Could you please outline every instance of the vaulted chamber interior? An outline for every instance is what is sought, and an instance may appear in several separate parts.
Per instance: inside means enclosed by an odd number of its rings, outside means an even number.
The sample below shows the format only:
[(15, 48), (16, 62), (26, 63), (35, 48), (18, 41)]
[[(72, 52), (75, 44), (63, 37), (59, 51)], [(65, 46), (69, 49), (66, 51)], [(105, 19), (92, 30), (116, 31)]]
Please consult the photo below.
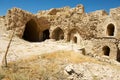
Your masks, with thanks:
[(38, 28), (36, 22), (32, 19), (26, 23), (24, 32), (22, 38), (25, 40), (32, 42), (39, 42), (39, 35)]
[(58, 28), (55, 29), (52, 34), (52, 38), (56, 40), (63, 40), (64, 38), (64, 33), (62, 29), (58, 27)]
[(110, 36), (114, 36), (114, 34), (115, 28), (113, 24), (109, 24), (107, 27), (107, 35)]
[(49, 29), (47, 29), (43, 31), (43, 41), (47, 40), (45, 39), (50, 39), (49, 34), (50, 36)]

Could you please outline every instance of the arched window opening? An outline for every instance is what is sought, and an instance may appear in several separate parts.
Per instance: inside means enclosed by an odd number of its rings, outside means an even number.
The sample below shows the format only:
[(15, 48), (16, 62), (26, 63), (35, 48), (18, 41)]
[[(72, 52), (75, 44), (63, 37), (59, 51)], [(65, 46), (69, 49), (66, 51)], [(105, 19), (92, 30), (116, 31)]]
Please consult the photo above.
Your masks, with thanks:
[(109, 24), (107, 28), (107, 35), (110, 36), (114, 36), (114, 32), (115, 28), (113, 24)]
[(35, 21), (32, 19), (26, 23), (24, 32), (22, 38), (25, 40), (32, 42), (38, 42), (39, 40), (39, 34), (37, 29), (37, 25)]
[(45, 30), (43, 32), (43, 41), (50, 38), (49, 35), (50, 35), (49, 30), (49, 29)]
[(109, 56), (110, 52), (110, 48), (107, 46), (105, 46), (101, 49), (103, 50), (103, 54), (107, 56)]

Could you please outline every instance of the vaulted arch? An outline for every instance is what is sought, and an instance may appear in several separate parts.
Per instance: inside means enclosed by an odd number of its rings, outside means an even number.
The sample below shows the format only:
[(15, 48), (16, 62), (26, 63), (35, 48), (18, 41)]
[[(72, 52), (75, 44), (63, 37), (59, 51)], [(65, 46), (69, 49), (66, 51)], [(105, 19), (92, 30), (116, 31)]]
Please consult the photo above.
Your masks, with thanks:
[(52, 33), (52, 38), (56, 40), (63, 40), (64, 38), (64, 33), (62, 29), (58, 27), (58, 28), (55, 29)]
[(68, 36), (68, 41), (75, 43), (79, 43), (82, 38), (81, 39), (80, 33), (77, 29), (73, 29), (69, 31)]
[(25, 40), (32, 42), (38, 42), (39, 40), (39, 34), (37, 29), (38, 27), (37, 26), (37, 22), (36, 24), (35, 20), (32, 19), (28, 21), (25, 26), (24, 32), (22, 38)]

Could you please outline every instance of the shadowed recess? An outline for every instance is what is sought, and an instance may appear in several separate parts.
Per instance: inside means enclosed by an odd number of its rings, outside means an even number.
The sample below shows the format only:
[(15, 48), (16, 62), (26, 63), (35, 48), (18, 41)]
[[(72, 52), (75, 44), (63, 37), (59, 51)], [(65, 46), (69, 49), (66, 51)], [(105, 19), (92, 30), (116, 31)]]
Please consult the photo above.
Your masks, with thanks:
[(47, 39), (50, 39), (49, 34), (50, 36), (49, 29), (45, 30), (43, 32), (43, 41)]
[(39, 34), (37, 29), (37, 25), (35, 21), (32, 19), (26, 23), (26, 25), (23, 36), (22, 37), (23, 39), (31, 42), (39, 42)]
[(109, 56), (110, 52), (110, 48), (107, 46), (105, 46), (101, 49), (103, 50), (103, 54), (107, 56)]
[(52, 38), (56, 40), (63, 40), (64, 38), (64, 34), (63, 30), (58, 27), (58, 28), (55, 29), (52, 34)]
[(107, 28), (107, 32), (108, 36), (114, 36), (114, 30), (115, 28), (113, 24), (109, 24)]

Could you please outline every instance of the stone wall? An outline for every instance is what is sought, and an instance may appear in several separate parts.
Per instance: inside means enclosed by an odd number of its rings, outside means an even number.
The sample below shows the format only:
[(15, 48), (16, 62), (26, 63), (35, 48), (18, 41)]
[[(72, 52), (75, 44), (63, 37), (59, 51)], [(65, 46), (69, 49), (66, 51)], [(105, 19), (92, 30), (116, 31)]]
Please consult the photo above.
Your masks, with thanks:
[(18, 8), (9, 9), (5, 18), (6, 21), (5, 22), (7, 27), (7, 31), (15, 30), (17, 36), (26, 40), (35, 42), (38, 41), (43, 41), (50, 38), (52, 39), (59, 40), (65, 40), (65, 41), (74, 43), (80, 45), (85, 43), (84, 48), (86, 48), (86, 52), (89, 53), (96, 53), (96, 54), (101, 56), (103, 55), (110, 56), (110, 58), (119, 60), (120, 62), (120, 46), (119, 42), (120, 36), (120, 12), (120, 8), (117, 8), (111, 9), (109, 14), (105, 11), (104, 10), (100, 10), (89, 13), (85, 13), (84, 10), (84, 6), (82, 5), (78, 5), (74, 8), (71, 8), (67, 6), (67, 7), (52, 9), (44, 11), (40, 11), (39, 13), (35, 14), (30, 13), (26, 11), (22, 10)]
[[(18, 8), (13, 8), (9, 10), (8, 11), (6, 16), (7, 24), (7, 30), (11, 30), (16, 29), (16, 35), (20, 37), (21, 38), (23, 34), (25, 27), (26, 24), (29, 20), (34, 19), (36, 23), (37, 21), (37, 17), (33, 15), (33, 14), (26, 11), (22, 10)], [(38, 29), (39, 31), (39, 28)]]
[[(40, 38), (41, 41), (43, 34), (44, 29), (45, 30), (49, 30), (50, 34), (50, 38), (53, 38), (54, 31), (58, 28), (59, 28), (63, 31), (64, 35), (64, 40), (69, 41), (70, 33), (73, 30), (78, 30), (78, 36), (84, 40), (90, 40), (91, 38), (98, 37), (114, 37), (118, 39), (119, 39), (119, 26), (120, 26), (119, 22), (120, 12), (120, 8), (111, 9), (110, 11), (110, 15), (108, 15), (108, 13), (103, 10), (99, 10), (94, 12), (88, 13), (86, 13), (85, 14), (83, 5), (78, 5), (74, 8), (67, 7), (52, 9), (44, 11), (40, 11), (39, 13), (35, 14), (35, 15), (26, 11), (22, 10), (18, 8), (14, 8), (10, 10), (8, 10), (8, 12), (6, 16), (7, 28), (7, 30), (11, 30), (15, 28), (16, 26), (16, 35), (20, 37), (20, 39), (23, 35), (27, 22), (33, 19), (37, 25), (37, 27), (36, 25)], [(112, 36), (107, 35), (111, 33), (108, 32), (108, 26), (112, 24), (114, 29), (114, 35)], [(111, 32), (110, 29), (109, 31)]]
[[(100, 37), (114, 37), (118, 39), (120, 39), (120, 35), (119, 37), (120, 34), (119, 29), (120, 31), (119, 27), (120, 25), (119, 21), (120, 23), (120, 11), (119, 13), (120, 9), (120, 8), (114, 8), (116, 9), (112, 9), (111, 8), (110, 13), (109, 15), (102, 18), (102, 22), (98, 25), (98, 30), (97, 28), (98, 32), (97, 36)], [(113, 31), (113, 35), (109, 35), (108, 33), (109, 33), (109, 30), (107, 30), (111, 28), (109, 28), (110, 26), (108, 25), (113, 25), (114, 30)], [(111, 30), (110, 31), (112, 31), (112, 27)]]
[(92, 50), (93, 52), (94, 53), (100, 56), (108, 56), (113, 59), (117, 60), (118, 56), (117, 57), (118, 53), (118, 46), (116, 45), (119, 45), (115, 42), (117, 42), (116, 39), (102, 38), (97, 38), (99, 39), (94, 39), (92, 40), (93, 46)]
[[(59, 27), (62, 29), (65, 35), (64, 34), (64, 38), (66, 41), (69, 40), (70, 35), (69, 37), (70, 30), (71, 31), (74, 29), (78, 30), (80, 37), (84, 39), (89, 39), (93, 37), (96, 37), (97, 33), (97, 25), (99, 22), (99, 20), (98, 20), (101, 15), (105, 15), (105, 12), (103, 11), (98, 11), (95, 15), (95, 13), (86, 14), (84, 11), (84, 7), (81, 5), (80, 5), (75, 8), (68, 8), (64, 9), (66, 8), (60, 10), (59, 8), (59, 12), (56, 13), (58, 14), (52, 15), (54, 18), (53, 20), (52, 18), (50, 30), (51, 35), (49, 36), (52, 36), (52, 31), (53, 33), (55, 29)], [(101, 14), (98, 14), (99, 13)]]
[(116, 38), (120, 39), (120, 7), (117, 8), (111, 9), (110, 10), (110, 16), (112, 16), (116, 23), (115, 29), (116, 27)]
[(33, 24), (36, 24), (32, 26), (35, 27), (33, 28), (33, 32), (32, 30), (31, 33), (34, 32), (34, 28), (36, 28), (35, 31), (36, 32), (38, 32), (35, 34), (39, 34), (37, 36), (37, 38), (38, 36), (37, 41), (41, 41), (43, 36), (42, 35), (42, 31), (47, 28), (48, 28), (49, 24), (47, 20), (45, 20), (47, 19), (43, 17), (39, 17), (39, 18), (33, 14), (26, 11), (22, 10), (18, 8), (13, 8), (9, 10), (8, 11), (6, 17), (7, 28), (8, 32), (10, 30), (15, 30), (17, 36), (21, 38), (23, 37), (24, 33), (26, 27), (28, 22), (29, 22), (30, 26)]

